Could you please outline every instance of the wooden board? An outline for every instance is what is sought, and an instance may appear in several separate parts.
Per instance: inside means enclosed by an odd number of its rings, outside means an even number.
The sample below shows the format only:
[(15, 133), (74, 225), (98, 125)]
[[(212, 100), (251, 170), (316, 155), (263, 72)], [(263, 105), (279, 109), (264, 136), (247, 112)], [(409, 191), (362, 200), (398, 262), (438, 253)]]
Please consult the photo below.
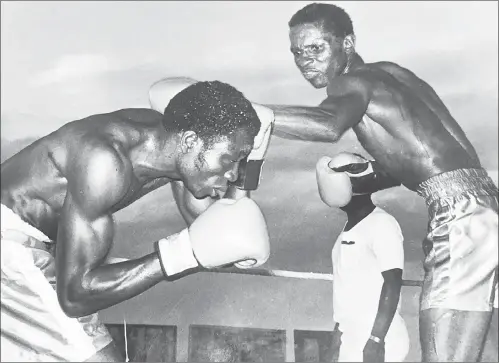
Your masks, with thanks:
[[(127, 324), (127, 336), (128, 356), (130, 362), (175, 362), (176, 358), (177, 326), (155, 325)], [(124, 357), (126, 357), (125, 350), (124, 324), (106, 324), (110, 333)]]
[(252, 328), (197, 325), (191, 325), (189, 329), (189, 362), (286, 362), (286, 337), (285, 330), (258, 329)]
[(295, 354), (295, 362), (336, 362), (338, 357), (339, 349), (339, 335), (335, 332), (329, 331), (294, 330)]

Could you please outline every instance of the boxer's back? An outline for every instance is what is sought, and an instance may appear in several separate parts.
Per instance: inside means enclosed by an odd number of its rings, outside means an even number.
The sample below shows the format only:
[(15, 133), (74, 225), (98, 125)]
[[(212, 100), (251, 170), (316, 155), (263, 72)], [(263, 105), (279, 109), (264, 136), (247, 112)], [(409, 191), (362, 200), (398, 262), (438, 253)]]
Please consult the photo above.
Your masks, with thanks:
[(126, 152), (141, 141), (143, 134), (155, 129), (160, 126), (161, 114), (148, 109), (126, 109), (111, 113), (92, 116), (66, 124), (59, 129), (33, 143), (2, 163), (1, 168), (1, 202), (19, 215), (25, 220), (39, 229), (52, 239), (56, 237), (59, 211), (63, 204), (66, 194), (67, 179), (66, 166), (78, 158), (85, 146), (91, 144), (97, 147), (113, 148), (125, 159)]
[(369, 63), (352, 73), (369, 82), (373, 92), (364, 119), (353, 128), (360, 142), (369, 153), (394, 176), (402, 180), (403, 184), (412, 189), (419, 183), (437, 174), (460, 168), (480, 168), (476, 152), (464, 133), (433, 89), (410, 71), (390, 62)]

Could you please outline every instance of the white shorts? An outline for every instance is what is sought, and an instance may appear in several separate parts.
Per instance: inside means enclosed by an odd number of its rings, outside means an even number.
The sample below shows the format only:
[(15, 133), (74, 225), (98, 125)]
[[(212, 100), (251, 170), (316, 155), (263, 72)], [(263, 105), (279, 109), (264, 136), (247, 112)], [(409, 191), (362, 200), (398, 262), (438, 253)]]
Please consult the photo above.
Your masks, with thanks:
[[(42, 248), (31, 247), (26, 243), (11, 237), (4, 231), (14, 229), (30, 236), (34, 234), (30, 228), (24, 228), (22, 223), (27, 224), (9, 209), (2, 205), (1, 218), (2, 235), (1, 244), (1, 318), (0, 322), (1, 338), (1, 361), (45, 361), (85, 361), (112, 342), (111, 336), (96, 314), (76, 319), (68, 317), (60, 307), (55, 289), (55, 260), (51, 254)], [(44, 246), (43, 242), (37, 241), (37, 247)]]
[[(342, 333), (338, 362), (363, 362), (363, 350), (369, 338), (372, 326), (365, 329), (360, 328), (366, 324), (348, 324), (340, 323), (339, 328)], [(386, 337), (385, 338), (385, 362), (403, 362), (409, 351), (409, 335), (404, 321), (400, 315), (396, 313)]]

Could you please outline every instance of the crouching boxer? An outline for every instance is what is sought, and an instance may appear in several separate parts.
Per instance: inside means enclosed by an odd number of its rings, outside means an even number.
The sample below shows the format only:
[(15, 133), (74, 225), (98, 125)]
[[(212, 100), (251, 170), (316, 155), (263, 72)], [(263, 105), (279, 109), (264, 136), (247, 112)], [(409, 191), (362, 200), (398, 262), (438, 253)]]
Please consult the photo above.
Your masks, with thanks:
[[(265, 156), (270, 143), (273, 125), (275, 120), (273, 110), (257, 103), (251, 103), (261, 123), (261, 126), (257, 135), (255, 136), (252, 149), (248, 156), (240, 160), (238, 164), (238, 176), (236, 180), (230, 180), (225, 189), (219, 189), (217, 195), (203, 198), (197, 198), (193, 196), (181, 181), (173, 181), (171, 184), (173, 194), (178, 203), (180, 211), (187, 224), (189, 224), (203, 211), (217, 199), (221, 197), (236, 199), (242, 197), (250, 197), (250, 192), (257, 189), (259, 185)], [(167, 77), (156, 82), (149, 88), (149, 99), (151, 108), (161, 113), (168, 113), (170, 108), (167, 107), (174, 96), (181, 91), (199, 82), (189, 77)]]
[(323, 156), (316, 165), (316, 174), (319, 193), (323, 202), (329, 206), (343, 210), (347, 215), (347, 221), (332, 250), (332, 260), (334, 280), (333, 287), (333, 308), (336, 325), (335, 330), (341, 331), (341, 342), (338, 360), (342, 362), (402, 362), (406, 356), (409, 348), (409, 341), (407, 329), (399, 311), (399, 302), (404, 262), (403, 237), (400, 227), (396, 219), (381, 208), (374, 205), (371, 198), (372, 189), (381, 185), (390, 185), (389, 176), (380, 172), (375, 173), (373, 167), (377, 163), (371, 162), (356, 154), (342, 153), (332, 158)]
[[(227, 189), (227, 182), (237, 182), (240, 162), (252, 152), (261, 123), (251, 103), (235, 88), (222, 82), (214, 81), (193, 84), (175, 94), (162, 114), (152, 109), (124, 109), (71, 122), (35, 142), (1, 164), (1, 272), (1, 361), (124, 361), (108, 333), (98, 319), (97, 312), (138, 295), (157, 284), (208, 268), (234, 263), (241, 268), (262, 265), (269, 256), (268, 236), (265, 221), (257, 205), (245, 196), (237, 200), (223, 199), (215, 202), (187, 228), (155, 243), (156, 251), (139, 258), (116, 263), (107, 263), (108, 254), (115, 240), (113, 214), (150, 192), (171, 182), (179, 182), (195, 198), (202, 199)], [(184, 199), (178, 199), (179, 208), (189, 210), (189, 206), (182, 206)]]

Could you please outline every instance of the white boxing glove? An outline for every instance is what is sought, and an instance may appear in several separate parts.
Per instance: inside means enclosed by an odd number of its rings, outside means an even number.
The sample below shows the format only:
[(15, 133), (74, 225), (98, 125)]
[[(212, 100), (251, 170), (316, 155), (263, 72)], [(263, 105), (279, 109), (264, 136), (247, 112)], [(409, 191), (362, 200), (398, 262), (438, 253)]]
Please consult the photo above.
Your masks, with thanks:
[(347, 174), (342, 172), (337, 172), (329, 167), (329, 163), (332, 159), (331, 157), (325, 156), (320, 158), (316, 165), (316, 176), (318, 189), (321, 200), (327, 205), (331, 207), (342, 207), (348, 204), (352, 197), (352, 186), (349, 178)]
[(350, 153), (340, 153), (333, 157), (324, 156), (316, 163), (316, 175), (319, 193), (322, 201), (330, 207), (344, 207), (349, 203), (353, 195), (366, 194), (370, 193), (370, 187), (365, 188), (365, 184), (373, 181), (374, 174), (372, 163), (358, 155)]
[(264, 217), (258, 205), (251, 199), (245, 197), (237, 200), (227, 199), (218, 200), (213, 204), (192, 223), (190, 227), (185, 229), (181, 232), (158, 241), (156, 246), (164, 272), (168, 277), (200, 265), (208, 269), (234, 263), (236, 267), (241, 268), (258, 267), (267, 261), (270, 253), (269, 237)]
[(260, 120), (261, 124), (260, 130), (254, 140), (253, 148), (248, 157), (240, 162), (238, 173), (238, 179), (234, 182), (229, 183), (229, 185), (233, 185), (243, 190), (255, 190), (259, 187), (260, 178), (265, 156), (269, 146), (275, 120), (274, 113), (271, 109), (265, 106), (254, 103), (252, 105)]
[(168, 77), (156, 82), (150, 87), (149, 92), (149, 99), (151, 108), (163, 114), (165, 109), (173, 97), (186, 88), (198, 82), (198, 81), (188, 77)]
[(260, 119), (261, 125), (259, 132), (254, 140), (253, 150), (250, 156), (252, 156), (252, 159), (262, 159), (265, 155), (269, 142), (275, 120), (275, 116), (273, 110), (265, 106), (256, 103), (252, 103), (252, 105), (259, 119)]
[(401, 185), (400, 181), (393, 177), (374, 160), (367, 160), (361, 155), (344, 152), (332, 157), (322, 157), (318, 162), (316, 166), (316, 173), (319, 193), (324, 203), (332, 207), (342, 207), (349, 203), (353, 195), (371, 194), (388, 188)]

